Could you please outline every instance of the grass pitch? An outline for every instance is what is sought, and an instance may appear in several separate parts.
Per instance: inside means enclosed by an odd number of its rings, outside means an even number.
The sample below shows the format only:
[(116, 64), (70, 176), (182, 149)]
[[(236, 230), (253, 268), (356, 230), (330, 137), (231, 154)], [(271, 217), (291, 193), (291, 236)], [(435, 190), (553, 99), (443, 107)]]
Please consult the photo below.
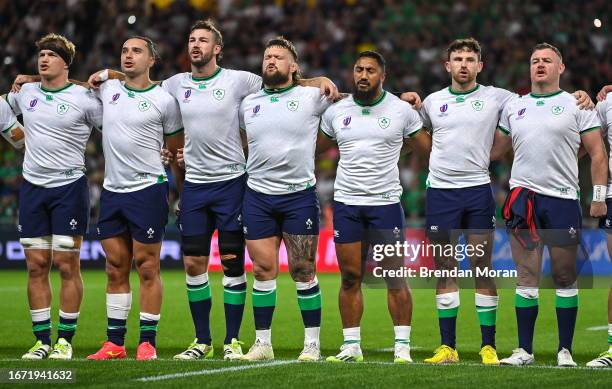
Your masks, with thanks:
[[(556, 369), (557, 326), (554, 311), (554, 290), (540, 291), (540, 312), (536, 326), (535, 345), (536, 366), (522, 368), (481, 366), (479, 357), (480, 335), (472, 290), (462, 290), (458, 322), (457, 345), (461, 364), (433, 367), (421, 363), (439, 344), (439, 338), (433, 290), (413, 290), (414, 310), (411, 335), (412, 355), (416, 363), (411, 365), (394, 365), (392, 351), (394, 335), (387, 309), (385, 290), (365, 289), (365, 313), (361, 327), (365, 362), (360, 364), (299, 363), (295, 361), (302, 347), (303, 332), (294, 285), (287, 274), (280, 275), (278, 286), (278, 301), (274, 318), (272, 339), (277, 360), (263, 363), (226, 362), (221, 359), (224, 331), (221, 274), (210, 274), (213, 294), (212, 329), (215, 359), (203, 361), (172, 361), (172, 356), (181, 351), (194, 339), (194, 333), (187, 302), (183, 271), (163, 271), (164, 300), (157, 342), (159, 361), (139, 362), (133, 359), (138, 339), (138, 280), (134, 273), (132, 280), (134, 298), (126, 342), (130, 359), (115, 361), (86, 361), (85, 357), (98, 349), (105, 338), (105, 274), (101, 271), (84, 271), (85, 295), (74, 343), (75, 360), (69, 362), (51, 361), (31, 362), (17, 359), (34, 343), (27, 303), (25, 271), (2, 271), (0, 275), (0, 368), (25, 369), (74, 368), (77, 387), (122, 388), (145, 384), (149, 387), (184, 387), (194, 385), (213, 388), (244, 387), (277, 387), (291, 385), (298, 387), (397, 387), (499, 386), (504, 387), (611, 387), (612, 369), (598, 370), (584, 368), (584, 364), (606, 348), (606, 323), (607, 289), (581, 290), (579, 314), (574, 341), (574, 359), (583, 367), (575, 369)], [(322, 349), (324, 356), (335, 354), (343, 339), (337, 303), (339, 274), (319, 275), (323, 298)], [(498, 312), (497, 347), (500, 357), (506, 357), (517, 344), (513, 290), (500, 290), (500, 308)], [(249, 295), (241, 335), (247, 350), (255, 338)], [(57, 327), (59, 277), (55, 271), (52, 276), (54, 294), (53, 311), (54, 341)], [(68, 384), (57, 383), (50, 386), (63, 387)]]

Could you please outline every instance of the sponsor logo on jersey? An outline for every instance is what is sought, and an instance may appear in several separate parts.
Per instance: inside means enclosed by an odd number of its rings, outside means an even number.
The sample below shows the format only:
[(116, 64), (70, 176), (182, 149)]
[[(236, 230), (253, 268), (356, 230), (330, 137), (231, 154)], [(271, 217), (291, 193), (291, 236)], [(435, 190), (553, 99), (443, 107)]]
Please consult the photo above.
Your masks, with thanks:
[(378, 117), (378, 125), (383, 129), (384, 129), (388, 128), (391, 122), (392, 121), (388, 118), (384, 117), (380, 117), (379, 119)]
[(554, 115), (559, 115), (564, 112), (564, 108), (563, 106), (559, 106), (555, 105), (557, 106), (553, 106), (551, 110)]
[(546, 103), (542, 100), (540, 100), (536, 102), (536, 106), (544, 106), (545, 104)]
[(188, 103), (189, 101), (189, 97), (190, 97), (192, 92), (191, 89), (187, 89), (184, 93), (184, 97), (183, 101), (184, 103)]
[(261, 108), (259, 104), (255, 106), (252, 110), (252, 117), (258, 116), (256, 115), (259, 113), (260, 109)]
[(34, 111), (36, 106), (38, 102), (38, 100), (39, 99), (35, 98), (31, 100), (29, 104), (29, 108), (27, 108), (27, 111), (32, 112)]
[(481, 111), (483, 109), (484, 105), (484, 101), (480, 100), (475, 100), (471, 102), (471, 104), (472, 108), (477, 111)]
[(120, 93), (117, 93), (113, 95), (111, 101), (110, 100), (109, 104), (116, 105), (118, 100), (120, 97)]
[(225, 90), (223, 89), (214, 89), (213, 92), (213, 96), (216, 100), (220, 100), (219, 101), (223, 99), (225, 95)]
[(287, 108), (292, 111), (296, 111), (298, 109), (299, 105), (299, 101), (293, 100), (291, 100), (287, 102)]
[(445, 113), (448, 109), (448, 104), (443, 104), (445, 105), (442, 105), (439, 109), (441, 113)]
[(63, 115), (67, 113), (69, 109), (69, 105), (68, 105), (64, 103), (61, 103), (57, 105), (57, 112), (59, 115)]
[(347, 116), (349, 117), (344, 118), (342, 124), (343, 122), (344, 128), (348, 127), (351, 122), (352, 119), (351, 116)]
[(519, 120), (525, 118), (526, 108), (522, 108), (517, 112), (517, 116), (516, 119)]

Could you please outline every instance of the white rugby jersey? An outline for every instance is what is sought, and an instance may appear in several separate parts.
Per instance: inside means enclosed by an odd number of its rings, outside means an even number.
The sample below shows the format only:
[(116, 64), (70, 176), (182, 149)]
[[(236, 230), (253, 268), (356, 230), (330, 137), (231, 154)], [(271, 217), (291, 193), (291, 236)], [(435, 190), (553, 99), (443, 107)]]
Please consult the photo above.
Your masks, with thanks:
[(29, 182), (35, 185), (50, 188), (65, 185), (77, 180), (85, 174), (85, 160), (84, 155), (87, 141), (93, 127), (101, 127), (102, 109), (101, 105), (92, 92), (81, 86), (70, 83), (60, 89), (52, 90), (46, 89), (39, 83), (25, 83), (18, 93), (8, 93), (7, 100), (14, 112), (23, 115), (26, 148), (23, 166), (23, 176)]
[[(0, 130), (4, 138), (13, 146), (18, 148), (22, 148), (24, 141), (23, 134), (21, 131), (20, 126), (14, 113), (9, 105), (4, 98), (0, 97)], [(15, 132), (19, 127), (19, 135)], [(18, 136), (21, 139), (17, 139)]]
[[(612, 131), (610, 131), (612, 128), (612, 92), (609, 92), (606, 96), (605, 100), (597, 103), (596, 110), (603, 130), (607, 137), (609, 144), (612, 144)], [(609, 170), (608, 183), (607, 198), (612, 198), (612, 153), (610, 153), (611, 156), (609, 162)]]
[(434, 188), (462, 188), (486, 184), (490, 182), (488, 167), (490, 163), (490, 153), (493, 142), (495, 130), (501, 113), (505, 105), (515, 94), (506, 90), (490, 86), (485, 86), (477, 84), (475, 88), (464, 92), (455, 92), (449, 87), (433, 93), (427, 96), (420, 111), (424, 127), (432, 131), (432, 147), (429, 162), (428, 186)]
[(142, 90), (131, 88), (118, 80), (109, 80), (102, 83), (98, 93), (104, 107), (103, 118), (103, 149), (105, 157), (105, 171), (104, 188), (113, 192), (133, 192), (167, 180), (166, 174), (160, 158), (164, 135), (168, 136), (183, 131), (178, 104), (173, 97), (156, 84)]
[(330, 103), (325, 96), (320, 96), (319, 88), (296, 86), (275, 90), (264, 89), (248, 96), (242, 102), (240, 108), (240, 127), (246, 131), (248, 142), (249, 154), (247, 164), (248, 186), (258, 192), (275, 195), (286, 194), (306, 189), (315, 185), (314, 158), (317, 134), (321, 116)]
[(510, 181), (510, 188), (523, 187), (540, 194), (560, 198), (579, 199), (578, 172), (578, 150), (581, 143), (581, 135), (589, 131), (599, 129), (600, 123), (595, 110), (580, 110), (573, 95), (561, 90), (553, 93), (540, 95), (532, 94), (513, 99), (505, 108), (500, 120), (499, 127), (501, 131), (512, 137), (512, 144), (514, 155)]
[(261, 77), (248, 72), (219, 68), (214, 74), (205, 78), (194, 78), (191, 73), (180, 73), (162, 82), (162, 87), (178, 101), (185, 130), (185, 146), (184, 155), (186, 170), (186, 180), (195, 183), (208, 183), (232, 179), (244, 174), (246, 163), (241, 141), (238, 114), (240, 103), (244, 97), (261, 89)]
[(337, 142), (341, 154), (334, 186), (334, 200), (350, 205), (384, 205), (398, 203), (403, 189), (400, 184), (398, 162), (404, 138), (414, 135), (422, 128), (422, 122), (417, 112), (406, 102), (383, 90), (383, 95), (367, 107), (354, 100), (353, 96), (345, 98), (329, 107), (322, 116), (321, 127), (323, 133)]

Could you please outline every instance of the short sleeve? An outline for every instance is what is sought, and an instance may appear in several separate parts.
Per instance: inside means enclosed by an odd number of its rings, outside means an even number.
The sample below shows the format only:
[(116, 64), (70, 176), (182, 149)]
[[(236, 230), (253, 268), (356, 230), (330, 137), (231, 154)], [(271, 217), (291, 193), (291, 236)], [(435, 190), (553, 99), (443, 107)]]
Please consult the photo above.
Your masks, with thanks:
[(503, 109), (500, 118), (499, 122), (498, 127), (499, 130), (506, 135), (510, 135), (511, 133), (510, 121), (511, 109), (512, 103), (508, 102)]
[(429, 114), (429, 102), (427, 98), (426, 98), (420, 110), (419, 109), (419, 113), (422, 123), (422, 127), (426, 128), (431, 131), (433, 131), (433, 130)]
[(17, 119), (14, 113), (11, 108), (7, 102), (4, 98), (0, 98), (0, 131), (5, 132), (9, 130), (14, 126), (17, 121)]
[(592, 110), (576, 110), (578, 130), (581, 136), (591, 131), (601, 128), (602, 125), (596, 111)]
[(258, 75), (248, 72), (241, 72), (243, 75), (244, 88), (243, 89), (243, 97), (258, 92), (262, 87), (262, 78)]
[(612, 127), (612, 92), (607, 94), (606, 99), (598, 103), (596, 107), (596, 110), (604, 133), (608, 132)]
[(328, 99), (325, 95), (321, 96), (319, 90), (315, 88), (312, 89), (314, 89), (315, 97), (315, 103), (314, 101), (316, 115), (320, 116), (321, 115), (334, 103)]
[(23, 112), (21, 112), (21, 108), (19, 102), (19, 92), (15, 93), (11, 92), (6, 95), (6, 101), (15, 115), (19, 115)]
[(500, 107), (499, 113), (500, 112), (501, 113), (506, 105), (514, 98), (519, 96), (517, 94), (502, 88), (495, 88), (495, 97)]
[(419, 114), (414, 109), (412, 106), (408, 106), (406, 110), (406, 124), (403, 130), (403, 137), (405, 138), (415, 136), (423, 127), (423, 122)]
[(184, 75), (184, 73), (179, 73), (167, 79), (162, 81), (161, 86), (165, 91), (171, 95), (176, 98), (177, 91), (179, 86), (180, 86), (181, 79)]
[(97, 96), (95, 91), (89, 90), (86, 93), (88, 97), (88, 105), (86, 113), (86, 120), (90, 125), (90, 126), (99, 130), (103, 129), (102, 128), (103, 112), (103, 107), (101, 102)]
[(320, 123), (320, 129), (324, 135), (333, 140), (336, 140), (335, 133), (333, 126), (334, 112), (335, 111), (334, 106), (330, 106), (330, 107), (326, 109), (322, 116), (322, 119)]
[(183, 131), (183, 127), (182, 120), (178, 103), (174, 98), (167, 98), (166, 108), (163, 113), (162, 117), (162, 121), (163, 131), (165, 136), (170, 136), (174, 135)]

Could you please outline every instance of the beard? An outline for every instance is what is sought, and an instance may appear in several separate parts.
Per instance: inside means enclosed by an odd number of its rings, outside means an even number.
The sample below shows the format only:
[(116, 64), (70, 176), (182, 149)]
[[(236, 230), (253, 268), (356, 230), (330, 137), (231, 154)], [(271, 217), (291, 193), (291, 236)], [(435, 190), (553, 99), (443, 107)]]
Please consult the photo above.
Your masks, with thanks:
[(267, 86), (275, 86), (285, 84), (289, 79), (289, 73), (284, 74), (277, 70), (273, 71), (275, 72), (270, 73), (264, 71), (262, 77), (263, 84)]
[(354, 99), (365, 102), (373, 101), (377, 96), (380, 86), (380, 82), (371, 86), (367, 89), (359, 89), (358, 85), (356, 84), (353, 85), (353, 95)]
[(201, 58), (197, 60), (193, 60), (191, 61), (191, 65), (197, 68), (203, 67), (204, 66), (208, 64), (212, 59), (214, 55), (215, 54), (211, 51), (207, 53), (202, 53)]

